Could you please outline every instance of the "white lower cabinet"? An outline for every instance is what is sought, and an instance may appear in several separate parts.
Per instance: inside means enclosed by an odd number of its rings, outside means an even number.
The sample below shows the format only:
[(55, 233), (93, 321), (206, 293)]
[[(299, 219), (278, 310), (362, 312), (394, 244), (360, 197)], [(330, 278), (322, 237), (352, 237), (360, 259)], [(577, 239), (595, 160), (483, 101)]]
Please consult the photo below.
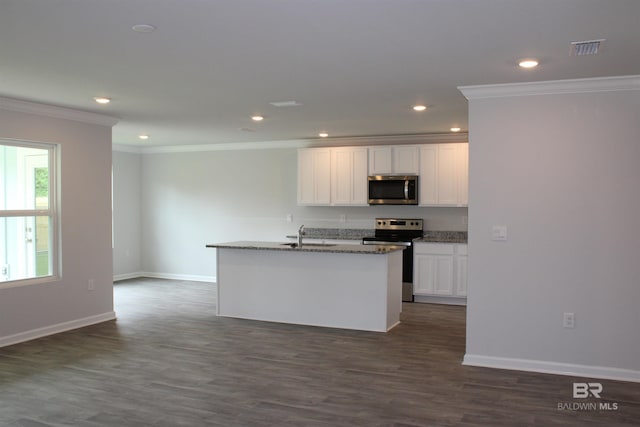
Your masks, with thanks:
[(414, 273), (413, 277), (414, 293), (417, 302), (434, 302), (460, 304), (465, 302), (466, 294), (467, 270), (467, 244), (433, 243), (414, 243)]

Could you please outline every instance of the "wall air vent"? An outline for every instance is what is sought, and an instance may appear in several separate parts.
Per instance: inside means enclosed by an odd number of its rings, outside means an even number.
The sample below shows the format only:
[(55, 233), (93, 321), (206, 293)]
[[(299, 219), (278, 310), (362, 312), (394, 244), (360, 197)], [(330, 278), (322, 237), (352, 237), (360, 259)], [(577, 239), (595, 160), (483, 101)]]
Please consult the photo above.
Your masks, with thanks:
[(575, 42), (571, 42), (570, 56), (596, 55), (602, 47), (603, 44), (606, 39), (598, 39), (600, 40), (583, 41)]

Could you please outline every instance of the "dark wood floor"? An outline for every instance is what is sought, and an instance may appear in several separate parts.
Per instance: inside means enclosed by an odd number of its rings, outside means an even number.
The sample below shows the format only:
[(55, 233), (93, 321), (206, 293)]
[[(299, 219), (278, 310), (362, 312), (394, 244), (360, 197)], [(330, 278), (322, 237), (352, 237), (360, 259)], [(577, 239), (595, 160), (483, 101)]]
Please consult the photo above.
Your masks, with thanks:
[(51, 426), (365, 426), (568, 426), (640, 426), (640, 384), (604, 380), (603, 402), (618, 404), (618, 411), (558, 410), (558, 403), (573, 404), (572, 383), (585, 379), (559, 376), (461, 366), (465, 345), (465, 307), (417, 304), (404, 304), (402, 324), (386, 334), (288, 325), (215, 317), (215, 288), (203, 283), (144, 279), (115, 283), (115, 301), (118, 320), (0, 349), (0, 426), (46, 427)]

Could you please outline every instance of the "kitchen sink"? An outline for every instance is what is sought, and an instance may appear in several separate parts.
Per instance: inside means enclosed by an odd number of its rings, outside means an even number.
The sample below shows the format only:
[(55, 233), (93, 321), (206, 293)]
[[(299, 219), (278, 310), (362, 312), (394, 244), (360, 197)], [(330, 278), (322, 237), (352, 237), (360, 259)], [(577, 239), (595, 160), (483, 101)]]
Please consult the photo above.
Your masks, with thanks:
[[(326, 243), (304, 243), (303, 241), (302, 247), (329, 247), (336, 246), (336, 244)], [(298, 246), (298, 244), (294, 242), (295, 243), (282, 243), (281, 245), (285, 246), (289, 246), (293, 248), (299, 247)]]

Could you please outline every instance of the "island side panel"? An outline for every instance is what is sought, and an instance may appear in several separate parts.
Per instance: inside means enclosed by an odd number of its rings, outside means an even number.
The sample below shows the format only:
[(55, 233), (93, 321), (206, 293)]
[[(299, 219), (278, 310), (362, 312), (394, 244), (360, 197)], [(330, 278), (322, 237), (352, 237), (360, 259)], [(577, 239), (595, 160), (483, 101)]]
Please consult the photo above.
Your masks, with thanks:
[(387, 298), (387, 330), (391, 329), (400, 322), (400, 314), (402, 310), (402, 250), (388, 254), (388, 266), (387, 271), (388, 275)]
[[(397, 305), (401, 305), (401, 272), (394, 284), (390, 284), (390, 264), (398, 264), (397, 268), (401, 269), (401, 257), (390, 256), (401, 252), (386, 254), (351, 254), (218, 248), (218, 314), (224, 316), (289, 323), (377, 331), (385, 331), (400, 319)], [(398, 319), (390, 321), (391, 312), (397, 313)], [(398, 301), (390, 304), (388, 300), (390, 296)], [(398, 291), (390, 291), (389, 286), (395, 286)]]

